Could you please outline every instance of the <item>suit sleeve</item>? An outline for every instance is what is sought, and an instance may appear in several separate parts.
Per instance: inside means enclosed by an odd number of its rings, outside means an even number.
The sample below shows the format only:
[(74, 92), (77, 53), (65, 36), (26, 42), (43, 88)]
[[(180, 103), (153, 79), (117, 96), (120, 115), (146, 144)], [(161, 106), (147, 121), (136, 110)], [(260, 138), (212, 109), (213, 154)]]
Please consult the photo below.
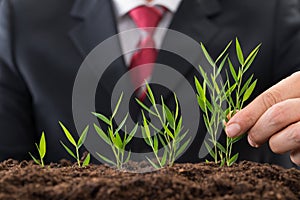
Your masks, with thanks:
[(300, 0), (278, 0), (277, 11), (275, 17), (276, 21), (274, 33), (275, 37), (274, 46), (274, 69), (273, 74), (276, 82), (285, 77), (295, 72), (300, 70)]
[(11, 1), (4, 0), (0, 0), (0, 161), (8, 158), (12, 158), (20, 160), (28, 158), (28, 151), (34, 152), (34, 126), (33, 119), (32, 102), (30, 94), (26, 86), (25, 82), (22, 78), (17, 68), (14, 58), (14, 48), (13, 15)]

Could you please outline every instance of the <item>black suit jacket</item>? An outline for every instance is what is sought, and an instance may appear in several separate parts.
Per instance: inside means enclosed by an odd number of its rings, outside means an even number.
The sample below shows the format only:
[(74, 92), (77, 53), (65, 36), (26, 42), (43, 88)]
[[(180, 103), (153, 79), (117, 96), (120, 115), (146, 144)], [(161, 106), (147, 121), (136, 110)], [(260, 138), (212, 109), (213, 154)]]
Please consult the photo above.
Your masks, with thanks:
[[(25, 0), (1, 0), (0, 5), (0, 153), (0, 160), (11, 157), (17, 159), (28, 158), (28, 151), (35, 152), (34, 142), (37, 142), (42, 131), (46, 132), (47, 146), (47, 161), (56, 161), (62, 158), (70, 158), (59, 143), (59, 139), (68, 143), (58, 124), (59, 119), (75, 134), (75, 128), (72, 115), (72, 89), (77, 72), (83, 60), (94, 47), (117, 32), (116, 24), (111, 1), (107, 0)], [(170, 28), (181, 32), (204, 44), (215, 59), (230, 40), (238, 36), (246, 55), (258, 44), (263, 43), (260, 52), (249, 73), (254, 73), (259, 82), (254, 95), (258, 94), (286, 76), (299, 69), (300, 59), (300, 24), (299, 5), (297, 0), (203, 0), (183, 0), (171, 23)], [(277, 156), (272, 153), (266, 145), (258, 149), (252, 149), (245, 140), (235, 146), (236, 150), (240, 152), (240, 158), (263, 162), (277, 163), (287, 167), (291, 166), (288, 155)], [(107, 87), (97, 98), (97, 112), (110, 113), (108, 103), (111, 96), (109, 92), (117, 81), (127, 69), (121, 57), (115, 61), (107, 76), (103, 78), (103, 84), (99, 83), (99, 88)], [(159, 53), (158, 62), (180, 69), (189, 69), (188, 64), (184, 60), (169, 53), (163, 51)], [(203, 138), (199, 133), (190, 147), (180, 161), (198, 161), (199, 146)], [(193, 74), (187, 70), (182, 70), (184, 74), (192, 80)]]

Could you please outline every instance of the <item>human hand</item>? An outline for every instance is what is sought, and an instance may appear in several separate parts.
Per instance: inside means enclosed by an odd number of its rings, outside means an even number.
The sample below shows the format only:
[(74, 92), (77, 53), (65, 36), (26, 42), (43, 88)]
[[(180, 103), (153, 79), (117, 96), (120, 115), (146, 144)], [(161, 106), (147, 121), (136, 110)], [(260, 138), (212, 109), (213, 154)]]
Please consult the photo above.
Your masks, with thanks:
[(227, 122), (225, 131), (229, 137), (235, 137), (247, 132), (248, 132), (248, 141), (251, 146), (258, 147), (269, 140), (270, 149), (275, 153), (282, 154), (290, 151), (291, 161), (300, 166), (300, 72), (297, 72), (284, 79), (264, 92), (243, 109), (238, 112)]

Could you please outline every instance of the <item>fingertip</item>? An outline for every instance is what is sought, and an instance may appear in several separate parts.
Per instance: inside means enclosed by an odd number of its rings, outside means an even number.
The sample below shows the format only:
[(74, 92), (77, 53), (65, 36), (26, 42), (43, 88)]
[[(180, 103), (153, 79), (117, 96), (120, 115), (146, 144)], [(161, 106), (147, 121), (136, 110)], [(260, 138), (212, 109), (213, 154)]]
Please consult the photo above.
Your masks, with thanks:
[(292, 151), (290, 157), (292, 162), (299, 166), (300, 166), (300, 150), (294, 150), (296, 151)]
[(232, 124), (227, 125), (225, 129), (225, 131), (228, 137), (235, 137), (241, 134), (241, 129), (240, 125), (236, 123), (232, 123)]
[(248, 135), (247, 139), (249, 144), (253, 147), (257, 148), (260, 146), (254, 142), (253, 141), (250, 135)]

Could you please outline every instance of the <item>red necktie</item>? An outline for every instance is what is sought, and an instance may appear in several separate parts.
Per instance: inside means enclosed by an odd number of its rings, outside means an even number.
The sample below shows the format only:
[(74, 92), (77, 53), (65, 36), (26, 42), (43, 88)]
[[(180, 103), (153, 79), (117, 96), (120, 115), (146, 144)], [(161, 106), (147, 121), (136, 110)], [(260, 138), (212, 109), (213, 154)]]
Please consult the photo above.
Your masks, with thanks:
[[(145, 81), (149, 81), (153, 70), (153, 66), (156, 60), (157, 56), (157, 49), (155, 49), (155, 42), (153, 36), (155, 28), (158, 24), (162, 17), (164, 10), (158, 7), (154, 7), (140, 6), (135, 8), (129, 12), (129, 15), (135, 23), (138, 28), (140, 28), (143, 33), (138, 44), (139, 51), (138, 49), (132, 56), (129, 69), (135, 68), (131, 74), (134, 86), (140, 86), (145, 84)], [(146, 93), (146, 88), (141, 86), (141, 90), (138, 92), (137, 96), (140, 100), (144, 100)], [(140, 65), (144, 65), (140, 67)]]

